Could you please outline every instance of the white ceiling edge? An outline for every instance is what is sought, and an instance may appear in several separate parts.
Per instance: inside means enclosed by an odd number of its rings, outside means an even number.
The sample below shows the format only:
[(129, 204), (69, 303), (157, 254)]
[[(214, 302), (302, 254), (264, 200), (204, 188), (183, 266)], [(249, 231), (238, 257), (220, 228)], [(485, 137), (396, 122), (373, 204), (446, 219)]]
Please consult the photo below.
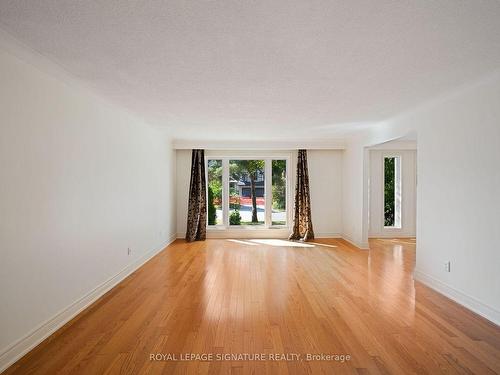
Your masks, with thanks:
[(484, 75), (475, 80), (464, 83), (451, 89), (436, 95), (423, 102), (419, 103), (405, 111), (399, 113), (383, 121), (378, 122), (368, 129), (364, 129), (357, 134), (353, 134), (348, 140), (352, 143), (364, 144), (368, 148), (383, 144), (389, 142), (401, 140), (418, 141), (418, 131), (406, 122), (416, 116), (425, 113), (446, 103), (449, 101), (466, 94), (483, 86), (495, 83), (500, 81), (500, 68), (494, 71)]
[(138, 114), (104, 96), (84, 81), (79, 79), (65, 69), (59, 64), (53, 60), (48, 58), (31, 47), (16, 38), (6, 31), (0, 25), (0, 50), (16, 58), (25, 64), (35, 69), (41, 73), (66, 85), (71, 88), (96, 99), (103, 104), (116, 111), (122, 112), (135, 119), (142, 125), (159, 129), (158, 126), (147, 121)]
[(69, 73), (57, 63), (47, 58), (29, 46), (19, 40), (6, 31), (0, 26), (0, 49), (12, 55), (26, 64), (29, 65), (42, 73), (72, 85), (77, 84), (79, 89), (83, 89), (88, 90), (84, 82), (77, 80), (74, 76)]
[(369, 150), (417, 150), (417, 141), (413, 140), (392, 140), (394, 141), (389, 141), (375, 146), (369, 147)]
[(215, 141), (189, 140), (174, 140), (173, 145), (174, 149), (182, 150), (183, 149), (195, 149), (218, 150), (295, 150), (299, 149), (322, 150), (342, 150), (346, 148), (346, 143), (342, 140), (311, 140), (303, 141), (299, 140), (293, 141)]
[(3, 29), (0, 24), (0, 50), (10, 55), (43, 74), (62, 83), (75, 90), (95, 98), (112, 109), (123, 112), (134, 118), (143, 125), (151, 127), (157, 130), (168, 138), (174, 149), (188, 149), (199, 148), (215, 150), (278, 150), (311, 149), (334, 149), (341, 150), (346, 148), (346, 143), (344, 138), (333, 137), (329, 140), (321, 139), (315, 140), (267, 141), (263, 140), (241, 141), (217, 141), (185, 140), (175, 139), (173, 130), (147, 121), (136, 113), (108, 98), (82, 80), (76, 77), (60, 65), (19, 40)]

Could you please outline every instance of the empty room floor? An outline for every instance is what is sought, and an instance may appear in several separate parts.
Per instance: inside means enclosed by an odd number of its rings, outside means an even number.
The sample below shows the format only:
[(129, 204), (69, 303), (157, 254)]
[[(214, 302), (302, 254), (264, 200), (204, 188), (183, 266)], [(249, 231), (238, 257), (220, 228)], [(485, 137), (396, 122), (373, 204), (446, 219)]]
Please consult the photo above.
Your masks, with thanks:
[[(500, 328), (419, 283), (414, 283), (415, 244), (413, 240), (370, 240), (371, 251), (359, 251), (341, 240), (327, 239), (308, 243), (291, 243), (280, 240), (210, 240), (188, 244), (179, 240), (160, 253), (80, 315), (6, 371), (6, 374), (105, 373), (139, 373), (276, 374), (280, 373), (313, 374), (351, 373), (358, 374), (462, 373), (493, 374), (500, 371)], [(211, 360), (184, 361), (189, 354), (213, 355)], [(221, 354), (240, 355), (237, 361)], [(257, 355), (270, 360), (259, 361)]]

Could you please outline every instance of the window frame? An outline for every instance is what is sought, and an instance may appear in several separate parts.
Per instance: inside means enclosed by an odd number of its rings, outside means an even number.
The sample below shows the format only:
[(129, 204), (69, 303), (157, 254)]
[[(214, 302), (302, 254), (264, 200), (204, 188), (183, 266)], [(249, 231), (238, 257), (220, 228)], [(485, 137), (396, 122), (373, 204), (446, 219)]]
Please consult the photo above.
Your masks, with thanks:
[[(395, 214), (394, 212), (395, 219), (394, 226), (385, 226), (385, 211), (386, 210), (382, 209), (382, 228), (385, 230), (401, 230), (403, 227), (403, 198), (402, 194), (403, 174), (403, 157), (401, 154), (392, 152), (386, 152), (382, 154), (382, 187), (381, 191), (382, 197), (382, 207), (385, 207), (385, 158), (392, 158), (397, 159), (400, 161), (395, 163), (395, 168), (399, 168), (399, 188), (397, 186), (397, 179), (396, 177), (397, 173), (395, 170), (395, 184), (394, 191), (395, 193), (394, 198)], [(397, 194), (398, 188), (399, 190), (399, 225), (396, 225), (397, 208), (398, 207), (397, 200)]]
[[(222, 160), (222, 183), (223, 187), (222, 194), (222, 224), (212, 225), (207, 225), (207, 231), (254, 230), (273, 230), (280, 229), (288, 231), (291, 227), (291, 209), (293, 198), (291, 195), (292, 189), (292, 152), (268, 152), (254, 151), (242, 152), (220, 151), (205, 151), (205, 177), (208, 187), (208, 160)], [(265, 220), (263, 225), (229, 225), (229, 160), (264, 160), (265, 164), (264, 171), (265, 184), (264, 185), (265, 209)], [(286, 225), (272, 225), (272, 160), (286, 160), (286, 200), (285, 204), (286, 220)]]
[[(204, 158), (205, 172), (206, 195), (207, 209), (207, 223), (206, 225), (207, 229), (210, 228), (221, 229), (224, 225), (224, 212), (223, 210), (222, 224), (209, 225), (208, 222), (208, 189), (209, 185), (208, 174), (209, 167), (208, 166), (208, 161), (211, 160), (221, 160), (222, 164), (222, 168), (224, 169), (223, 162), (220, 158), (211, 157), (207, 158), (206, 154)], [(226, 188), (224, 186), (224, 173), (222, 173), (222, 205), (224, 208), (224, 196)]]

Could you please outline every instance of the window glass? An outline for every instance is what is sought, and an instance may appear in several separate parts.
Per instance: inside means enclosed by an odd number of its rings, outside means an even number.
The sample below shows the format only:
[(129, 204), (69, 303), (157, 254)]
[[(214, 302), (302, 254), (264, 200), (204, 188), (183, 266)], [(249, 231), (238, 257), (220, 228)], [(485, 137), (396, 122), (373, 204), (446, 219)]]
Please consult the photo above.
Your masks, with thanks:
[(265, 222), (265, 160), (229, 160), (229, 225), (263, 225)]
[(207, 200), (208, 220), (208, 225), (223, 225), (222, 192), (223, 192), (222, 175), (222, 160), (208, 160), (208, 166), (207, 175), (208, 181), (207, 185), (208, 195)]
[(286, 167), (286, 160), (272, 160), (272, 218), (271, 218), (273, 226), (282, 225), (286, 225), (286, 195), (287, 197), (286, 186), (287, 188), (286, 179), (287, 174)]
[(384, 160), (384, 227), (390, 227), (401, 228), (401, 157), (385, 157)]

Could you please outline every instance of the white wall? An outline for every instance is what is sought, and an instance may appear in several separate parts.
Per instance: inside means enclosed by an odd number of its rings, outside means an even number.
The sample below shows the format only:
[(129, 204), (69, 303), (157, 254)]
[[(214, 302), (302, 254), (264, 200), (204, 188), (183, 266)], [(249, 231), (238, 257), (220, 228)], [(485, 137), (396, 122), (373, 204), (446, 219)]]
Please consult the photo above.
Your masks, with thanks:
[(342, 237), (361, 249), (368, 249), (368, 237), (365, 233), (365, 218), (364, 207), (365, 205), (363, 187), (368, 177), (364, 175), (365, 161), (368, 157), (368, 153), (361, 144), (352, 141), (342, 153), (342, 216)]
[[(416, 134), (418, 143), (417, 256), (415, 277), (500, 325), (500, 252), (497, 247), (500, 242), (499, 220), (500, 208), (500, 77), (497, 73), (478, 82), (442, 96), (414, 110), (380, 125), (362, 140), (351, 144), (346, 154), (356, 155), (349, 158), (350, 162), (363, 154), (364, 147), (399, 137), (410, 132)], [(344, 180), (344, 192), (357, 191), (356, 195), (344, 194), (344, 199), (349, 199), (345, 206), (354, 206), (358, 204), (360, 183), (365, 173), (363, 163), (349, 163), (357, 169), (349, 171), (349, 180)], [(365, 218), (358, 213), (349, 225), (363, 227)], [(447, 261), (451, 261), (451, 272), (446, 272), (444, 266)], [(363, 182), (364, 191), (367, 196), (367, 185)]]
[(177, 235), (178, 238), (185, 238), (187, 223), (187, 218), (188, 202), (190, 178), (191, 158), (191, 150), (176, 150), (176, 205)]
[[(369, 206), (369, 236), (382, 238), (385, 237), (414, 237), (416, 234), (416, 150), (407, 150), (391, 149), (388, 144), (385, 150), (370, 150)], [(384, 227), (384, 166), (383, 161), (385, 156), (399, 156), (401, 161), (401, 187), (402, 191), (401, 198), (401, 228)]]
[[(335, 237), (341, 235), (341, 187), (341, 173), (342, 151), (338, 150), (308, 150), (308, 166), (309, 170), (313, 226), (316, 237)], [(187, 215), (187, 205), (190, 177), (191, 150), (178, 149), (177, 154), (177, 221), (178, 237), (184, 238), (186, 229)], [(275, 229), (265, 232), (253, 230), (233, 231), (232, 236), (272, 236), (276, 230)], [(287, 151), (293, 155), (290, 163), (292, 183), (291, 197), (293, 201), (296, 157), (296, 151)], [(268, 155), (270, 151), (245, 151), (249, 155), (257, 155), (261, 153)], [(282, 231), (278, 234), (284, 238), (288, 235), (290, 231)], [(224, 151), (229, 155), (233, 153), (241, 154), (243, 151)], [(227, 236), (219, 232), (217, 236)], [(213, 151), (207, 150), (208, 155)], [(218, 155), (221, 151), (215, 151)]]
[[(457, 290), (457, 296), (474, 309), (500, 324), (500, 253), (498, 249), (500, 241), (499, 221), (500, 207), (500, 105), (500, 79), (493, 83), (482, 86), (406, 120), (414, 124), (422, 124), (418, 134), (418, 213), (417, 236), (418, 241), (416, 271), (416, 277), (452, 293)], [(451, 260), (451, 273), (445, 272), (443, 263)]]
[(308, 166), (310, 186), (313, 227), (316, 237), (340, 237), (342, 229), (342, 206), (341, 202), (342, 190), (342, 151), (336, 150), (308, 150)]
[[(49, 326), (43, 324), (61, 312), (59, 320), (72, 314), (64, 310), (88, 294), (121, 271), (135, 264), (165, 245), (175, 233), (175, 192), (174, 188), (175, 154), (166, 135), (96, 97), (87, 90), (48, 75), (4, 51), (0, 51), (0, 214), (0, 369), (26, 349), (27, 341), (11, 346), (37, 328), (45, 329), (44, 334), (39, 330), (28, 340), (35, 343), (59, 321), (51, 321)], [(132, 248), (132, 255), (127, 255), (127, 247)]]

